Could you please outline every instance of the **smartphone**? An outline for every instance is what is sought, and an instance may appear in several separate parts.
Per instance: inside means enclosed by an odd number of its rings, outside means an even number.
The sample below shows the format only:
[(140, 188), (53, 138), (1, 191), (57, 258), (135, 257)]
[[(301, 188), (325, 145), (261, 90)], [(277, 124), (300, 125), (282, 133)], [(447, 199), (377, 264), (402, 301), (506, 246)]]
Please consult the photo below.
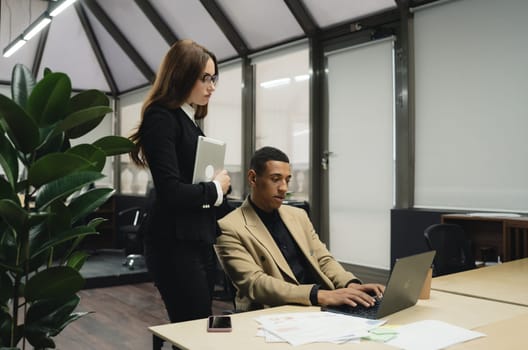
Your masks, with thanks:
[(208, 319), (207, 331), (210, 332), (230, 332), (232, 329), (230, 316), (209, 316)]

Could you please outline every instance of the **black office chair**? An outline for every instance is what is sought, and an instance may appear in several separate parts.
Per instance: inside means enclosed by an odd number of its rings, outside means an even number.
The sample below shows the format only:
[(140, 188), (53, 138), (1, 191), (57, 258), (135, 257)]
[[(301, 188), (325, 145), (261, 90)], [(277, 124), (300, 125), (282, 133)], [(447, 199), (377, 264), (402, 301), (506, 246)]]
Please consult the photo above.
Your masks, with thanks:
[(155, 190), (151, 189), (148, 194), (144, 205), (131, 207), (121, 211), (117, 214), (119, 222), (126, 224), (119, 226), (119, 231), (124, 241), (124, 247), (126, 258), (122, 264), (132, 270), (136, 267), (143, 267), (145, 264), (143, 253), (143, 238), (142, 225), (146, 220), (151, 206), (155, 197)]
[(228, 300), (232, 302), (233, 306), (233, 310), (225, 310), (223, 313), (225, 314), (236, 313), (236, 304), (235, 300), (236, 296), (236, 288), (233, 283), (226, 271), (223, 260), (222, 260), (220, 255), (218, 246), (215, 244), (213, 246), (216, 254), (218, 266), (222, 269), (220, 270), (223, 281), (222, 282), (224, 290), (223, 291), (223, 300)]
[(471, 242), (464, 230), (459, 225), (453, 224), (435, 224), (430, 226), (425, 230), (424, 234), (428, 247), (432, 250), (436, 250), (436, 254), (433, 263), (433, 275), (437, 276), (469, 270), (475, 268), (475, 260)]

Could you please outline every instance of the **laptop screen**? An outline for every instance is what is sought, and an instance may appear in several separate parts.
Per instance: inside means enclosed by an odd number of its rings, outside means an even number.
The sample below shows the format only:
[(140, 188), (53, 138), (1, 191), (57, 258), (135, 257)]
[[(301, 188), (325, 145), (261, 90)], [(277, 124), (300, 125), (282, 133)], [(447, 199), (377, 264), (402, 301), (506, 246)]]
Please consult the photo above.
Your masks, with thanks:
[(415, 305), (417, 301), (425, 281), (428, 270), (431, 266), (435, 254), (435, 250), (401, 258), (397, 260), (391, 272), (385, 291), (384, 295), (380, 302), (370, 310), (372, 308), (358, 307), (351, 307), (347, 305), (339, 306), (327, 306), (321, 307), (321, 311), (327, 311), (343, 313), (366, 318), (378, 319), (409, 307)]

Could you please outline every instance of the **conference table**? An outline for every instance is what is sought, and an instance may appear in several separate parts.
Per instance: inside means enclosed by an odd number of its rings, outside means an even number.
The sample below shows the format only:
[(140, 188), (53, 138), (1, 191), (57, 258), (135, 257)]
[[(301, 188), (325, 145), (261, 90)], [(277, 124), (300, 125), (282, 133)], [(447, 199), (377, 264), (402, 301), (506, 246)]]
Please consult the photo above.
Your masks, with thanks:
[[(523, 347), (518, 346), (519, 340), (512, 332), (520, 327), (512, 327), (505, 332), (492, 333), (495, 327), (507, 328), (510, 323), (516, 325), (518, 321), (525, 325), (528, 318), (528, 307), (439, 291), (432, 290), (429, 299), (421, 300), (414, 306), (388, 316), (384, 319), (390, 325), (402, 325), (423, 320), (437, 320), (468, 329), (485, 331), (489, 336), (453, 346), (452, 349), (474, 349), (472, 342), (479, 342), (479, 349), (491, 349), (493, 344), (502, 344), (499, 348), (510, 349), (526, 349), (526, 343), (520, 343)], [(294, 347), (287, 343), (266, 343), (263, 337), (256, 337), (258, 325), (254, 318), (266, 314), (275, 314), (295, 312), (320, 311), (319, 307), (293, 306), (283, 306), (261, 310), (232, 314), (232, 332), (226, 333), (207, 333), (206, 328), (206, 319), (148, 327), (154, 335), (171, 343), (182, 349), (202, 350), (211, 349), (245, 349), (258, 350), (262, 349), (271, 350), (293, 349), (310, 350), (353, 349), (396, 349), (386, 344), (370, 341), (362, 341), (358, 343), (335, 344), (327, 343), (313, 343)]]
[(524, 306), (528, 306), (528, 258), (510, 261), (500, 264), (478, 268), (472, 270), (436, 277), (432, 279), (431, 288), (435, 290), (502, 302)]
[(478, 338), (464, 343), (454, 345), (449, 348), (449, 350), (480, 350), (497, 349), (520, 350), (528, 349), (528, 338), (525, 334), (528, 323), (528, 314), (523, 314), (508, 319), (490, 323), (490, 324), (472, 329), (485, 334), (488, 336), (482, 338)]

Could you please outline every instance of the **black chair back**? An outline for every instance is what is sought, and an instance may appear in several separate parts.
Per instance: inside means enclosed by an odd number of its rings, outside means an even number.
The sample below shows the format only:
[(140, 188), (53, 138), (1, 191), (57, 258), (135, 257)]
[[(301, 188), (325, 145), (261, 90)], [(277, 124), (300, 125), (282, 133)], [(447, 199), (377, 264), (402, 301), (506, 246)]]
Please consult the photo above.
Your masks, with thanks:
[(473, 252), (472, 244), (466, 233), (459, 225), (453, 224), (437, 224), (429, 226), (425, 231), (424, 234), (428, 247), (436, 252), (433, 264), (433, 275), (437, 276), (469, 270), (475, 268), (475, 260)]

